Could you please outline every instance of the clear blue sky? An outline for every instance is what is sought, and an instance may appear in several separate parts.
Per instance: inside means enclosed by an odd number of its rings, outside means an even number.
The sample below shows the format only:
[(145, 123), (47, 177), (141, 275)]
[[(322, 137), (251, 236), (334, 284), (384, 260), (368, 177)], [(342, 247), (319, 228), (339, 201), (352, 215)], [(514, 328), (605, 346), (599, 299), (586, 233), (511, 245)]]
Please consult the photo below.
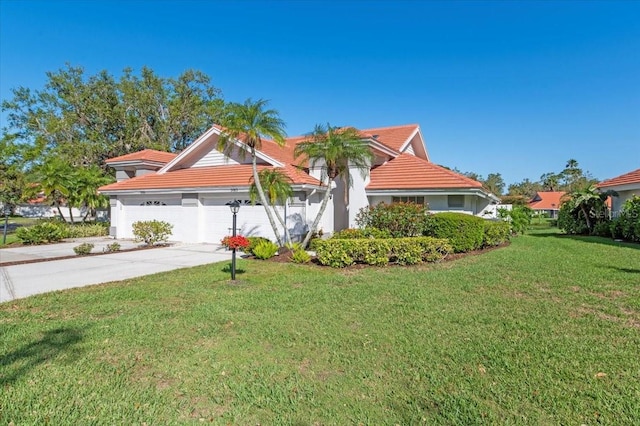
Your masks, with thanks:
[(8, 99), (11, 88), (22, 86), (40, 90), (46, 79), (45, 72), (60, 69), (66, 62), (83, 67), (90, 75), (104, 69), (117, 76), (125, 66), (138, 70), (146, 64), (163, 77), (174, 77), (187, 69), (198, 69), (209, 75), (228, 101), (243, 101), (248, 97), (269, 99), (288, 125), (288, 135), (305, 134), (317, 123), (352, 125), (361, 128), (420, 123), (433, 162), (485, 175), (500, 171), (508, 184), (527, 178), (537, 180), (543, 172), (561, 171), (569, 157), (577, 159), (582, 168), (601, 180), (640, 168), (640, 1), (526, 2), (334, 1), (80, 1), (56, 1), (0, 0), (0, 98)]

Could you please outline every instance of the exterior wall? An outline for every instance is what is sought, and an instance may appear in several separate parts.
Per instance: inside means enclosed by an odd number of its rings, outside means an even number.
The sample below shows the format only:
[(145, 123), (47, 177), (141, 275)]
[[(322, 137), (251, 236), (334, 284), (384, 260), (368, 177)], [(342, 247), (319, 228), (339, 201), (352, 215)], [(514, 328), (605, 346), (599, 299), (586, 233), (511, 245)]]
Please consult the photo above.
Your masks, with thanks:
[(222, 153), (214, 149), (213, 149), (207, 153), (193, 164), (191, 167), (202, 167), (222, 165), (228, 165), (239, 164), (239, 162), (234, 159), (230, 158), (226, 156)]
[(635, 195), (640, 196), (640, 188), (633, 190), (617, 191), (618, 195), (617, 197), (612, 197), (612, 211), (615, 213), (621, 211), (623, 206), (626, 201), (630, 199)]
[[(361, 170), (351, 166), (349, 171), (351, 179), (351, 185), (348, 189), (349, 193), (347, 208), (348, 222), (348, 227), (352, 228), (356, 227), (355, 218), (361, 209), (369, 206), (370, 204), (366, 191), (366, 187), (370, 182), (370, 171), (368, 167), (365, 176), (362, 176)], [(340, 200), (336, 200), (336, 202), (344, 202), (344, 199)], [(344, 229), (342, 228), (337, 228), (336, 230)]]
[[(425, 201), (428, 205), (428, 210), (433, 213), (442, 212), (458, 212), (473, 215), (483, 216), (483, 214), (487, 209), (491, 210), (491, 206), (490, 201), (483, 198), (472, 195), (464, 195), (464, 208), (449, 208), (448, 203), (448, 195), (424, 195)], [(388, 204), (392, 202), (392, 195), (386, 195), (384, 196), (370, 196), (369, 198), (371, 205), (375, 205), (384, 202)], [(423, 195), (415, 194), (421, 196)]]

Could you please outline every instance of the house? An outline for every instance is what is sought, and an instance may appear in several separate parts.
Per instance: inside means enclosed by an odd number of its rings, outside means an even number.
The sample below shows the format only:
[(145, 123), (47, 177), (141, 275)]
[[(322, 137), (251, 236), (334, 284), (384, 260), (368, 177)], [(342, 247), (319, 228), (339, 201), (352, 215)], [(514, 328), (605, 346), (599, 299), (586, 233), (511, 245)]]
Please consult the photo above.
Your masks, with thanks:
[(551, 218), (557, 218), (560, 207), (566, 192), (560, 191), (548, 191), (544, 192), (536, 192), (536, 194), (528, 204), (527, 206), (539, 214), (542, 213), (547, 215)]
[(601, 191), (613, 190), (619, 195), (611, 197), (612, 206), (611, 207), (612, 213), (614, 217), (622, 210), (624, 203), (635, 195), (640, 197), (640, 169), (638, 169), (628, 173), (600, 182), (597, 186)]
[[(262, 236), (276, 240), (262, 205), (251, 205), (249, 198), (249, 185), (252, 174), (251, 158), (240, 141), (234, 141), (233, 149), (226, 153), (219, 151), (217, 145), (222, 129), (214, 125), (178, 155), (149, 150), (129, 154), (107, 160), (107, 164), (116, 170), (117, 182), (101, 187), (100, 192), (110, 197), (111, 215), (111, 235), (117, 238), (132, 238), (132, 223), (143, 220), (162, 220), (173, 224), (172, 240), (187, 242), (202, 242), (217, 243), (232, 232), (232, 218), (228, 204), (235, 200), (241, 201), (241, 207), (237, 217), (237, 230), (244, 235)], [(347, 188), (340, 182), (333, 184), (332, 197), (318, 227), (326, 234), (356, 225), (356, 216), (361, 208), (384, 202), (408, 201), (428, 205), (430, 211), (456, 211), (480, 216), (489, 205), (499, 203), (498, 198), (484, 189), (481, 183), (431, 163), (419, 125), (415, 124), (360, 130), (362, 137), (376, 156), (364, 177), (355, 169), (350, 171), (351, 185)], [(325, 186), (322, 181), (322, 165), (299, 164), (293, 154), (295, 146), (305, 137), (287, 138), (284, 148), (269, 140), (263, 140), (261, 150), (256, 153), (258, 168), (278, 168), (290, 179), (294, 195), (283, 205), (277, 206), (293, 238), (302, 237), (318, 211)]]

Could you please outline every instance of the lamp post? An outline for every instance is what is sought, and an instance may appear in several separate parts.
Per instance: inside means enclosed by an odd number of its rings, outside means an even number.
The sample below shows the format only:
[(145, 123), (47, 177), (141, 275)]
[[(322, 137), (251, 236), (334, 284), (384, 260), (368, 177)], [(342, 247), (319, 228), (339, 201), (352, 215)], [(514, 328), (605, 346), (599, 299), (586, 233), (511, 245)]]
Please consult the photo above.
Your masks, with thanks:
[[(230, 205), (230, 208), (233, 215), (232, 230), (232, 236), (235, 237), (236, 235), (236, 224), (237, 218), (236, 216), (238, 212), (240, 207), (240, 203), (238, 200), (234, 200)], [(235, 281), (236, 269), (236, 249), (234, 246), (232, 249), (232, 258), (231, 273), (231, 277), (232, 281)]]

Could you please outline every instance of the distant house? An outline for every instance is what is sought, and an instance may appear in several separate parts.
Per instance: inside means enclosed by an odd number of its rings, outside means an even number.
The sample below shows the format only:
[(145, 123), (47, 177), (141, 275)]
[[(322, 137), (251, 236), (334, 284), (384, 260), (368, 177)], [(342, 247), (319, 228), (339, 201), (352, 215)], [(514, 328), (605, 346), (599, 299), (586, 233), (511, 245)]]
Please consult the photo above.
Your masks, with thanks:
[[(117, 182), (101, 187), (99, 191), (110, 197), (111, 213), (111, 234), (117, 238), (132, 238), (132, 223), (143, 220), (162, 220), (173, 224), (172, 240), (186, 242), (218, 242), (231, 232), (230, 202), (237, 199), (243, 205), (238, 214), (238, 228), (243, 235), (258, 235), (273, 239), (274, 235), (262, 206), (250, 204), (249, 190), (252, 173), (251, 156), (243, 153), (247, 146), (234, 140), (235, 149), (228, 153), (218, 150), (218, 142), (222, 129), (218, 126), (213, 126), (178, 155), (149, 150), (129, 154), (107, 160), (107, 164), (115, 169)], [(427, 205), (432, 212), (453, 211), (484, 217), (488, 206), (500, 202), (497, 197), (482, 187), (481, 183), (431, 163), (419, 125), (414, 124), (361, 130), (362, 140), (367, 143), (375, 157), (364, 177), (355, 167), (350, 171), (351, 185), (345, 188), (341, 181), (332, 185), (332, 198), (320, 222), (320, 227), (326, 235), (356, 225), (356, 217), (360, 209), (383, 202), (412, 202)], [(301, 238), (318, 211), (327, 184), (322, 181), (323, 164), (299, 165), (293, 154), (296, 146), (304, 137), (288, 138), (282, 148), (272, 141), (263, 140), (261, 149), (256, 152), (258, 169), (278, 169), (290, 178), (294, 194), (284, 205), (277, 206), (292, 237)]]
[(640, 196), (640, 169), (638, 169), (628, 173), (606, 180), (598, 184), (597, 186), (601, 191), (613, 190), (619, 195), (612, 197), (612, 205), (611, 209), (614, 216), (621, 210), (624, 203), (635, 195)]
[(546, 192), (536, 192), (536, 194), (528, 204), (528, 206), (536, 212), (546, 214), (551, 218), (557, 218), (561, 204), (564, 200), (561, 199), (565, 196), (566, 192), (560, 191), (548, 191)]

